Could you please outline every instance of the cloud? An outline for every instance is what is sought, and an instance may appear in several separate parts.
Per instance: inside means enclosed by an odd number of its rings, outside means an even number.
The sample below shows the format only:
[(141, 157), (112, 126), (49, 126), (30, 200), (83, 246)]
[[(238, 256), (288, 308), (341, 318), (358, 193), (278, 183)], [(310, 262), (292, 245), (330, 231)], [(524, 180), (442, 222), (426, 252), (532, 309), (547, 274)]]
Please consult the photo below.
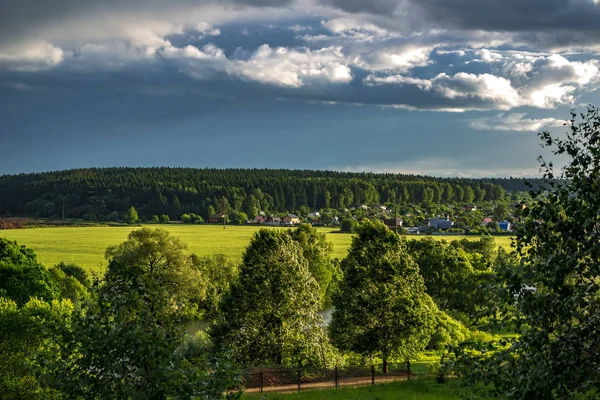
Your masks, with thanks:
[(268, 45), (263, 45), (244, 58), (227, 58), (223, 50), (213, 45), (208, 45), (200, 49), (189, 45), (184, 48), (178, 48), (172, 47), (162, 50), (161, 54), (166, 58), (178, 61), (182, 71), (198, 79), (206, 79), (212, 76), (207, 71), (220, 72), (243, 79), (270, 85), (293, 88), (299, 88), (307, 86), (332, 83), (349, 83), (353, 78), (350, 68), (344, 63), (344, 58), (339, 48), (332, 47), (313, 50), (306, 48), (295, 49), (281, 48), (272, 48)]
[(480, 118), (469, 121), (468, 126), (476, 130), (499, 131), (519, 131), (523, 132), (527, 131), (538, 132), (543, 129), (553, 127), (559, 127), (564, 125), (564, 121), (553, 118), (548, 118), (534, 119), (526, 118), (526, 113), (515, 113), (507, 114), (501, 113), (492, 117)]
[(417, 88), (427, 95), (430, 100), (418, 105), (408, 103), (399, 103), (395, 105), (404, 105), (410, 108), (437, 109), (460, 111), (469, 110), (504, 109), (508, 110), (519, 105), (519, 94), (511, 85), (509, 80), (489, 74), (483, 74), (479, 75), (461, 72), (453, 75), (442, 73), (430, 79), (422, 79), (401, 75), (393, 75), (383, 76), (369, 75), (364, 80), (365, 84), (370, 86), (385, 85), (396, 85), (400, 91), (403, 86), (412, 86)]

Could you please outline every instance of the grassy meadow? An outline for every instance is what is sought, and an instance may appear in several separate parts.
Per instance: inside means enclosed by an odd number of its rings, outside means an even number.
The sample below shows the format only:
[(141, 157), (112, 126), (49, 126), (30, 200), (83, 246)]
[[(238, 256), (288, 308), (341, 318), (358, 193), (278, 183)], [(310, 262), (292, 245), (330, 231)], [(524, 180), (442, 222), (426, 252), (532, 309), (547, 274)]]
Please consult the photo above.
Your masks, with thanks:
[(399, 399), (406, 400), (458, 400), (462, 398), (463, 391), (460, 387), (458, 382), (450, 380), (444, 384), (438, 384), (431, 380), (419, 379), (415, 379), (410, 381), (401, 381), (390, 383), (362, 387), (320, 390), (311, 390), (306, 392), (285, 394), (281, 393), (255, 394), (244, 394), (241, 399), (248, 400), (258, 399), (273, 400), (327, 400), (331, 399), (348, 400), (395, 400)]
[[(104, 226), (94, 227), (52, 227), (4, 230), (0, 232), (0, 236), (13, 240), (34, 250), (42, 264), (50, 266), (62, 261), (78, 264), (92, 272), (102, 273), (107, 265), (104, 256), (105, 249), (109, 246), (118, 244), (124, 241), (132, 230), (140, 227), (120, 226), (116, 227)], [(261, 227), (257, 226), (229, 226), (225, 229), (220, 225), (197, 225), (168, 224), (164, 225), (145, 225), (151, 227), (158, 227), (167, 230), (187, 244), (190, 251), (199, 255), (223, 254), (233, 259), (239, 259), (252, 236)], [(322, 232), (326, 233), (328, 239), (333, 245), (333, 256), (342, 259), (351, 245), (352, 235), (336, 233), (337, 228), (317, 228)], [(433, 238), (450, 240), (465, 238), (472, 240), (478, 240), (477, 236), (437, 235)], [(504, 236), (498, 236), (495, 241), (500, 245), (508, 248), (510, 244), (510, 237)], [(422, 238), (426, 235), (412, 235), (407, 238)], [(275, 227), (270, 229), (284, 229)]]

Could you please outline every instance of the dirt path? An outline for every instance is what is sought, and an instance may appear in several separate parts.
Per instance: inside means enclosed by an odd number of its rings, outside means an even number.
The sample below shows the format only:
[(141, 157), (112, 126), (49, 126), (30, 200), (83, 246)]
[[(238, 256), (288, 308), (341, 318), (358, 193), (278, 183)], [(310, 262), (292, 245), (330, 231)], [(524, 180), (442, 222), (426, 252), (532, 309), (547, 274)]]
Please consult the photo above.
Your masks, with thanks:
[[(364, 386), (371, 385), (372, 381), (371, 377), (356, 377), (352, 378), (339, 379), (338, 383), (339, 387)], [(335, 388), (335, 383), (334, 379), (329, 381), (313, 382), (300, 383), (300, 391), (315, 389)], [(287, 385), (266, 386), (268, 385), (263, 386), (263, 392), (298, 392), (298, 384), (285, 384)], [(376, 376), (375, 379), (375, 384), (403, 380), (407, 379), (407, 374), (400, 374), (398, 375)], [(260, 388), (246, 388), (244, 392), (251, 393), (255, 393), (260, 392)]]

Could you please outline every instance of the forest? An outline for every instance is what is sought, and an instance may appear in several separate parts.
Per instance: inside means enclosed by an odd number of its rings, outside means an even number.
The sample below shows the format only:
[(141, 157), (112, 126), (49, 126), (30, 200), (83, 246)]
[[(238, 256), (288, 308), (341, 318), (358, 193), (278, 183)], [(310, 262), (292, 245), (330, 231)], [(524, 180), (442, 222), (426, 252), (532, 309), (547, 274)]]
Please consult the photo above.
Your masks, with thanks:
[[(362, 204), (426, 204), (478, 203), (503, 199), (507, 193), (525, 191), (529, 189), (523, 179), (513, 178), (460, 179), (394, 174), (356, 173), (328, 171), (249, 169), (202, 169), (161, 167), (157, 168), (95, 168), (39, 173), (0, 176), (0, 215), (52, 218), (81, 218), (96, 220), (119, 218), (133, 205), (141, 218), (148, 221), (153, 215), (165, 215), (178, 220), (182, 214), (196, 214), (206, 219), (215, 212), (234, 210), (255, 216), (257, 209), (267, 213), (295, 212), (301, 214), (320, 209), (340, 209)], [(541, 180), (535, 179), (529, 182), (536, 188)]]

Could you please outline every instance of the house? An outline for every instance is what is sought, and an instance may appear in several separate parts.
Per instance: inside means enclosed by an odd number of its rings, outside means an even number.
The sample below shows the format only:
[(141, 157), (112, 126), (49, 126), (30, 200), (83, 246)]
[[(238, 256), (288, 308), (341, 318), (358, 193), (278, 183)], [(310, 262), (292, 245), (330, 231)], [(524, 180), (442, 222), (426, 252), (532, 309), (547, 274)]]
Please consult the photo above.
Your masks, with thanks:
[(218, 224), (223, 222), (223, 218), (226, 216), (223, 214), (213, 214), (213, 215), (209, 217), (208, 222), (210, 224)]
[(258, 215), (253, 219), (252, 223), (257, 224), (261, 224), (265, 222), (266, 220), (262, 215)]
[(425, 232), (429, 230), (430, 228), (430, 221), (428, 220), (424, 220), (426, 221), (421, 222), (419, 228), (419, 232)]
[(443, 230), (447, 230), (452, 228), (454, 224), (454, 222), (448, 218), (434, 218), (429, 220), (430, 226), (431, 228), (436, 229)]
[(498, 223), (499, 228), (504, 231), (507, 232), (511, 230), (511, 226), (510, 222), (506, 221), (502, 221)]
[(320, 215), (320, 213), (316, 211), (314, 212), (312, 212), (307, 215), (307, 219), (310, 219), (315, 220), (319, 219)]
[(418, 227), (409, 227), (405, 229), (408, 234), (419, 234), (420, 230), (420, 228)]
[(491, 217), (487, 217), (486, 219), (485, 217), (480, 226), (486, 226), (488, 224), (493, 222), (493, 219)]
[(283, 223), (286, 225), (295, 225), (300, 224), (300, 219), (297, 215), (293, 214), (287, 214), (283, 219)]
[(390, 228), (391, 229), (397, 229), (401, 227), (402, 227), (403, 221), (401, 218), (389, 218), (383, 220), (384, 224)]
[(268, 217), (267, 216), (265, 224), (270, 225), (280, 225), (281, 223), (281, 218), (278, 216), (272, 215)]

